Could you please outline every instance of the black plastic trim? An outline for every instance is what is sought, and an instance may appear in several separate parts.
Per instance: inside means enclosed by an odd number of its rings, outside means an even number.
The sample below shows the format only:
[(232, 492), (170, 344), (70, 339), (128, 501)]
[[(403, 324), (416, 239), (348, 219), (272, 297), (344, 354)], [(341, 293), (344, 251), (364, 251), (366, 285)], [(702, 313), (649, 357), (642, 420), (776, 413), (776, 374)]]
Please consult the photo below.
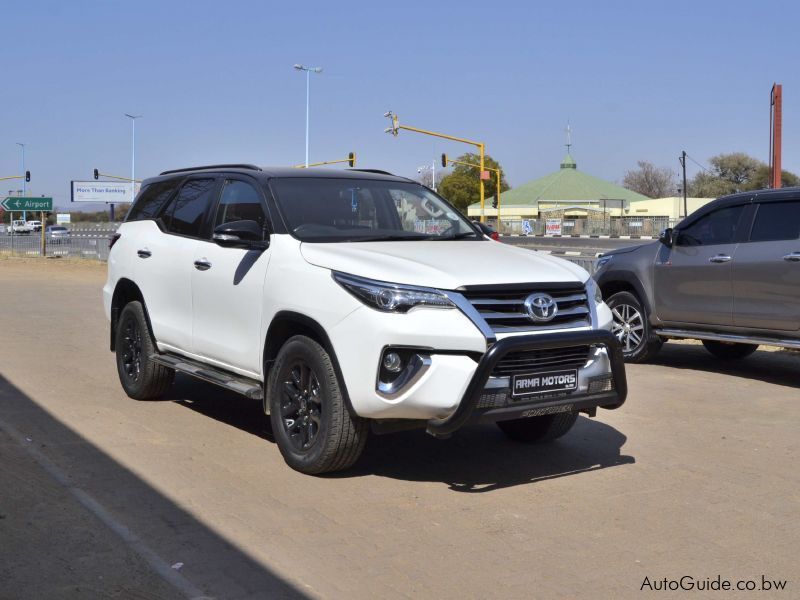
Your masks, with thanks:
[(452, 415), (444, 419), (432, 419), (427, 422), (427, 432), (436, 437), (448, 436), (470, 421), (488, 380), (497, 362), (509, 352), (582, 345), (599, 344), (607, 348), (616, 391), (607, 395), (599, 395), (594, 400), (586, 396), (566, 397), (555, 402), (555, 404), (578, 404), (589, 400), (589, 406), (602, 406), (606, 408), (617, 408), (623, 404), (627, 396), (627, 383), (623, 358), (621, 348), (617, 339), (609, 330), (593, 330), (591, 331), (565, 332), (504, 338), (494, 343), (483, 356), (458, 406)]

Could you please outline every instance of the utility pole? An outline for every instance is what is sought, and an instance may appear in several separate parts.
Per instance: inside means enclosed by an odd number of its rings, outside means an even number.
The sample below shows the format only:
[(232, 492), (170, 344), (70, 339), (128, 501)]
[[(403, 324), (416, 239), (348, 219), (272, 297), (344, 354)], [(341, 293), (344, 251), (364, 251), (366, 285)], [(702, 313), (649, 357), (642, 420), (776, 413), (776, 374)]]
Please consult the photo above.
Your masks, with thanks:
[[(140, 118), (144, 115), (133, 115), (125, 113), (125, 116), (131, 119), (132, 131), (132, 145), (131, 168), (131, 203), (133, 203), (135, 196), (135, 125), (136, 119)], [(114, 204), (110, 204), (110, 218), (113, 223), (114, 217)]]
[(771, 91), (770, 110), (770, 161), (771, 177), (770, 188), (777, 189), (782, 187), (782, 107), (782, 85), (774, 83)]
[[(25, 168), (25, 144), (18, 142), (16, 144), (21, 147), (22, 167), (21, 173), (24, 175), (26, 171)], [(23, 178), (23, 196), (26, 195), (27, 190), (25, 178)], [(23, 220), (26, 220), (26, 211), (23, 211)]]
[(683, 195), (684, 217), (688, 216), (687, 201), (687, 190), (686, 167), (686, 158), (687, 154), (685, 150), (684, 150), (679, 158), (682, 168), (682, 189)]

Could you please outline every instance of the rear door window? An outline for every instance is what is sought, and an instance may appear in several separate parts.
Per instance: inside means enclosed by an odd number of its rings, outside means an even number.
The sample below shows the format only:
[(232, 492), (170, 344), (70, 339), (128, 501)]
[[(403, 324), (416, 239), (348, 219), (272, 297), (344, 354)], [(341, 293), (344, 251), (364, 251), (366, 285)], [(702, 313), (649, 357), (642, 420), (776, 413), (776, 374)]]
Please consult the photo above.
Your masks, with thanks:
[(133, 221), (155, 219), (179, 185), (180, 179), (170, 179), (149, 184), (142, 189), (138, 197), (128, 213), (125, 221)]
[(167, 232), (190, 237), (200, 237), (206, 213), (210, 203), (215, 185), (215, 179), (190, 179), (183, 185), (166, 210), (161, 219)]
[(750, 235), (750, 242), (758, 242), (788, 240), (797, 240), (800, 236), (800, 200), (796, 201), (764, 203), (759, 205)]

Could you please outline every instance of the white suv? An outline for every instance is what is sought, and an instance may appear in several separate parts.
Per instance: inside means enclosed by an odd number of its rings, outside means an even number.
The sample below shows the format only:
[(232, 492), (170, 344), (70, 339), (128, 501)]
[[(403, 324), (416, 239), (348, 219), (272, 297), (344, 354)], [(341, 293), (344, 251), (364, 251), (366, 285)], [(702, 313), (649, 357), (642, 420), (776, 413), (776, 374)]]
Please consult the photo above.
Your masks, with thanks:
[(610, 332), (613, 317), (585, 270), (564, 260), (490, 241), (448, 203), (420, 183), (379, 171), (274, 169), (243, 165), (223, 165), (165, 172), (145, 182), (126, 219), (112, 239), (104, 301), (122, 387), (131, 398), (146, 399), (165, 394), (177, 370), (262, 400), (280, 450), (289, 466), (311, 475), (351, 467), (362, 451), (369, 431), (382, 433), (420, 426), (436, 437), (446, 437), (468, 422), (495, 421), (511, 439), (546, 442), (567, 433), (581, 411), (594, 417), (597, 407), (616, 408), (624, 402), (627, 390), (623, 363), (617, 340)]

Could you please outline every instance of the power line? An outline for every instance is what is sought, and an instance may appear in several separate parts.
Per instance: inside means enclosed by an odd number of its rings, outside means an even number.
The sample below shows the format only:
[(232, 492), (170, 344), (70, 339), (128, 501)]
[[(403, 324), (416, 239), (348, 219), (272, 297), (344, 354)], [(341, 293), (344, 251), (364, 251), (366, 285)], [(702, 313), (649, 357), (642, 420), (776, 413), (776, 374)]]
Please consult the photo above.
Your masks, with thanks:
[(687, 157), (695, 164), (704, 171), (710, 174), (713, 174), (711, 170), (707, 168), (696, 160), (690, 155), (686, 154)]

